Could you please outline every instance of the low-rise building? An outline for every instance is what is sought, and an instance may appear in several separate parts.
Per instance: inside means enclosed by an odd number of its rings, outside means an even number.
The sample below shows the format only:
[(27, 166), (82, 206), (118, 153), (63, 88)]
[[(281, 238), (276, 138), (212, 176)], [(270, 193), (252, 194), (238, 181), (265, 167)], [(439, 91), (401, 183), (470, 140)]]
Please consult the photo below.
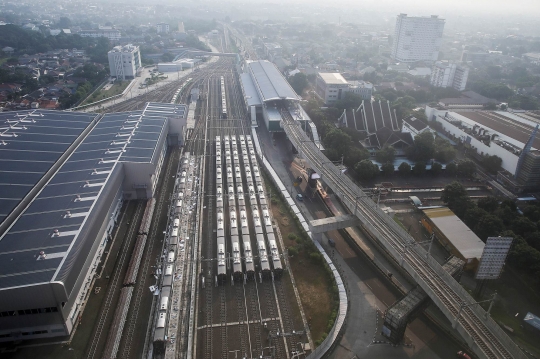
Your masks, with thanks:
[(318, 73), (316, 79), (316, 93), (324, 100), (325, 104), (331, 104), (344, 98), (345, 92), (350, 92), (358, 94), (364, 100), (370, 100), (373, 92), (373, 86), (371, 83), (363, 81), (355, 81), (349, 82), (339, 73)]
[(420, 221), (430, 234), (434, 233), (437, 240), (453, 255), (465, 261), (465, 265), (464, 269), (469, 270), (476, 270), (481, 259), (485, 244), (477, 235), (448, 208), (445, 207), (441, 208), (425, 209), (424, 211), (425, 217)]
[(109, 39), (111, 41), (119, 41), (121, 38), (121, 32), (115, 29), (99, 29), (97, 30), (83, 30), (78, 33), (81, 37), (90, 37), (94, 38), (105, 37)]
[(409, 133), (411, 134), (413, 138), (422, 133), (431, 131), (428, 125), (422, 121), (418, 119), (413, 116), (411, 116), (402, 120), (402, 132), (405, 133)]
[(533, 64), (540, 65), (540, 53), (525, 53), (524, 55), (523, 53), (523, 58), (529, 61)]
[(344, 93), (348, 91), (349, 85), (347, 81), (343, 77), (340, 73), (318, 73), (316, 80), (316, 90), (317, 94), (321, 97), (326, 104), (330, 104), (342, 99), (343, 99)]
[(357, 94), (364, 100), (370, 100), (372, 96), (373, 90), (373, 84), (370, 83), (365, 81), (350, 81), (348, 91)]
[(263, 46), (264, 52), (266, 56), (269, 60), (273, 62), (277, 59), (282, 57), (282, 49), (281, 45), (274, 43), (263, 43)]

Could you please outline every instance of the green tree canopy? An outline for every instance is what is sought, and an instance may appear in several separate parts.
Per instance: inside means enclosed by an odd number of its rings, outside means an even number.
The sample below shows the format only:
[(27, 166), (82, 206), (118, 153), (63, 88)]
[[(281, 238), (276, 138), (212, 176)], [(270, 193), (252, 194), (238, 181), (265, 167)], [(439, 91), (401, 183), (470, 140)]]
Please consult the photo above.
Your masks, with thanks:
[(470, 208), (466, 210), (465, 214), (463, 219), (465, 223), (469, 228), (474, 229), (478, 221), (489, 213), (484, 210), (485, 209), (480, 208), (477, 206), (471, 206)]
[(345, 92), (343, 95), (342, 99), (336, 101), (332, 106), (342, 110), (354, 108), (355, 109), (359, 107), (362, 102), (362, 99), (359, 94), (358, 94), (351, 92)]
[(396, 151), (395, 151), (394, 147), (390, 146), (386, 146), (388, 147), (383, 147), (383, 148), (376, 152), (375, 157), (378, 162), (382, 163), (386, 163), (388, 162), (393, 163), (395, 156)]
[(499, 201), (496, 197), (490, 196), (486, 196), (488, 197), (480, 198), (477, 203), (478, 207), (490, 213), (494, 212), (498, 209), (499, 205)]
[(456, 163), (452, 162), (447, 164), (445, 169), (445, 173), (450, 176), (455, 176), (457, 173), (457, 167)]
[(426, 170), (426, 164), (423, 162), (416, 162), (412, 170), (413, 174), (420, 176), (424, 174)]
[(495, 174), (500, 170), (502, 162), (501, 158), (495, 155), (487, 155), (482, 158), (482, 164), (485, 169), (489, 172), (493, 174)]
[(432, 158), (435, 151), (435, 145), (433, 135), (431, 132), (425, 132), (418, 135), (414, 138), (414, 144), (406, 150), (406, 153), (409, 158), (415, 161), (426, 161)]
[(474, 230), (478, 237), (485, 242), (488, 237), (495, 236), (499, 235), (505, 228), (503, 221), (498, 217), (491, 214), (487, 214), (478, 220), (477, 224), (475, 225)]
[(411, 173), (411, 167), (407, 162), (403, 162), (399, 165), (398, 170), (401, 175), (407, 175)]
[(463, 217), (467, 210), (471, 207), (472, 203), (470, 200), (466, 190), (461, 183), (455, 181), (450, 184), (446, 185), (442, 193), (441, 200), (448, 205), (449, 208), (459, 217)]
[(340, 129), (334, 128), (328, 132), (324, 138), (324, 142), (327, 147), (334, 149), (339, 157), (347, 153), (351, 145), (351, 140), (350, 136)]
[(440, 137), (436, 137), (434, 141), (434, 158), (438, 161), (444, 163), (450, 162), (455, 159), (456, 155), (456, 151), (449, 141)]
[(467, 159), (460, 162), (459, 163), (457, 169), (459, 174), (465, 177), (472, 177), (473, 175), (476, 171), (476, 165), (472, 161)]
[(301, 72), (287, 78), (288, 81), (291, 86), (297, 94), (301, 96), (304, 91), (308, 86), (308, 82), (307, 77), (304, 73)]
[(442, 165), (438, 162), (434, 162), (431, 167), (431, 168), (430, 172), (435, 175), (437, 175), (441, 173), (442, 171)]
[(363, 160), (368, 159), (369, 159), (370, 155), (368, 151), (366, 149), (362, 148), (362, 149), (354, 147), (351, 146), (349, 150), (345, 153), (344, 160), (344, 164), (349, 167), (354, 167), (355, 164)]
[(362, 160), (355, 165), (354, 169), (360, 179), (364, 180), (368, 180), (374, 178), (379, 172), (379, 167), (371, 162), (370, 160)]
[(394, 174), (394, 167), (393, 163), (389, 162), (385, 162), (381, 167), (382, 173), (385, 175), (390, 175)]

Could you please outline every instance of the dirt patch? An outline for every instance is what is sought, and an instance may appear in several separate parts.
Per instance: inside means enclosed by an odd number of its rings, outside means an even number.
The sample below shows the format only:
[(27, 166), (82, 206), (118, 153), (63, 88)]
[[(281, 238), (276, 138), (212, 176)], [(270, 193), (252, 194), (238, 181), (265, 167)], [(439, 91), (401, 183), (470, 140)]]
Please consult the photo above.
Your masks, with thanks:
[(288, 212), (281, 207), (279, 201), (271, 205), (274, 218), (279, 225), (283, 238), (284, 245), (292, 255), (289, 258), (290, 266), (294, 276), (308, 324), (310, 328), (313, 340), (316, 344), (320, 343), (326, 336), (333, 323), (329, 324), (333, 311), (337, 304), (336, 299), (332, 292), (334, 284), (327, 271), (323, 262), (322, 257), (318, 258), (318, 252), (315, 248), (310, 239), (306, 238), (298, 225)]

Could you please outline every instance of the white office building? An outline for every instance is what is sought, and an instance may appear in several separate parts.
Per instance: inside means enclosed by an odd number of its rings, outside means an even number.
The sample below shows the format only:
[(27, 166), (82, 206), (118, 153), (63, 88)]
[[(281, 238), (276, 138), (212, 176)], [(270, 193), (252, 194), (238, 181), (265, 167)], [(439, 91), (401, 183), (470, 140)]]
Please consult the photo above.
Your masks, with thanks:
[(401, 62), (410, 63), (419, 61), (436, 62), (441, 44), (445, 20), (438, 18), (437, 14), (429, 17), (408, 17), (407, 14), (400, 14), (397, 17), (391, 56), (397, 62)]
[(353, 81), (349, 82), (339, 73), (318, 73), (316, 80), (316, 91), (320, 98), (324, 100), (325, 104), (331, 104), (344, 98), (346, 92), (350, 92), (358, 94), (364, 100), (371, 100), (373, 90), (373, 86), (371, 83), (363, 81)]
[(469, 68), (458, 64), (439, 61), (437, 61), (434, 66), (432, 70), (430, 82), (432, 86), (446, 88), (451, 87), (457, 90), (461, 91), (465, 90), (469, 72)]
[(139, 68), (141, 67), (140, 51), (138, 46), (129, 44), (124, 46), (116, 46), (110, 51), (108, 53), (110, 72), (111, 77), (123, 80), (127, 79), (131, 79), (135, 77)]

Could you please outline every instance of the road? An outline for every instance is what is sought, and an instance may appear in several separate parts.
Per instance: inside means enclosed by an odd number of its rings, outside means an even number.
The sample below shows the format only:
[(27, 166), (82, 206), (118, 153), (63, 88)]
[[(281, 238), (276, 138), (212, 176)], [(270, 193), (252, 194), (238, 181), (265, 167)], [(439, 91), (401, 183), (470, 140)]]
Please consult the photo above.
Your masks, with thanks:
[[(413, 346), (409, 347), (395, 347), (388, 344), (373, 344), (374, 340), (385, 340), (379, 335), (382, 315), (386, 308), (401, 297), (400, 291), (383, 276), (365, 256), (359, 256), (353, 248), (349, 246), (337, 230), (327, 235), (337, 243), (334, 251), (326, 245), (326, 239), (322, 243), (328, 253), (333, 254), (334, 263), (341, 269), (349, 289), (350, 309), (343, 337), (330, 357), (335, 358), (351, 358), (355, 355), (359, 357), (402, 358), (454, 358), (457, 351), (462, 349), (426, 318), (421, 317), (412, 322), (406, 332), (406, 336)], [(286, 139), (282, 136), (276, 136), (274, 147), (270, 133), (260, 126), (258, 132), (264, 153), (287, 187), (296, 191), (292, 181), (299, 176), (303, 167), (302, 162), (290, 152)], [(306, 181), (300, 185), (300, 191), (306, 199), (303, 203), (297, 203), (307, 218), (316, 218), (325, 215), (325, 205), (316, 198), (312, 200), (306, 191)], [(379, 265), (391, 271), (392, 267), (372, 244), (364, 236), (360, 234), (368, 252)], [(405, 290), (413, 287), (395, 271), (394, 282), (398, 279), (402, 282)]]

